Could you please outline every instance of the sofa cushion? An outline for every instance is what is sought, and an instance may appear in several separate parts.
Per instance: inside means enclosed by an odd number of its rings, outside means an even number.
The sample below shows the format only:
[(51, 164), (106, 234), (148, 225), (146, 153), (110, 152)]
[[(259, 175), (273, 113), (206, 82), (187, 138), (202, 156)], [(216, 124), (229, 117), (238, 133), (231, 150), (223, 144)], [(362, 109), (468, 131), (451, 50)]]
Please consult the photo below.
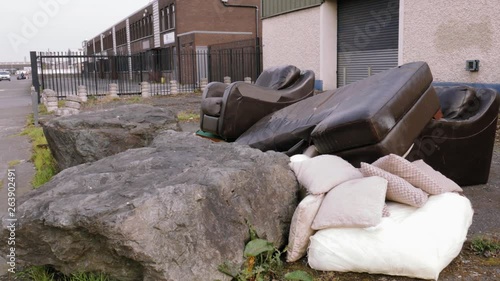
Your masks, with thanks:
[(333, 155), (319, 155), (319, 156), (298, 162), (291, 162), (290, 166), (295, 173), (300, 184), (301, 184), (307, 189), (310, 194), (321, 194), (326, 193), (336, 186), (346, 181), (364, 177), (361, 173), (349, 163), (341, 158)]
[(438, 171), (437, 171), (427, 164), (422, 160), (418, 160), (411, 163), (423, 173), (430, 178), (446, 192), (463, 192), (462, 188), (452, 180), (442, 174)]
[(440, 88), (438, 92), (438, 96), (443, 114), (443, 118), (447, 119), (460, 120), (466, 120), (475, 115), (478, 110), (480, 106), (480, 101), (476, 94), (476, 89), (466, 86), (455, 86), (457, 87), (444, 88)]
[(327, 228), (338, 227), (370, 227), (379, 224), (382, 218), (388, 181), (380, 177), (365, 177), (367, 178), (356, 179), (347, 181), (337, 186), (328, 192), (323, 201), (320, 207), (312, 225), (312, 229), (318, 230)]
[(286, 88), (290, 86), (299, 78), (300, 74), (300, 70), (296, 67), (292, 65), (282, 66), (272, 67), (265, 70), (260, 74), (255, 83), (256, 85), (277, 90)]
[(324, 194), (320, 195), (309, 195), (302, 200), (297, 207), (293, 215), (290, 228), (288, 248), (287, 251), (287, 262), (295, 262), (305, 255), (309, 242), (309, 238), (316, 232), (311, 227), (311, 226), (324, 198)]
[(372, 165), (365, 163), (361, 163), (360, 171), (366, 176), (378, 176), (383, 178), (387, 180), (388, 184), (386, 198), (392, 201), (401, 203), (416, 207), (420, 207), (424, 205), (428, 198), (427, 194), (420, 189), (415, 187), (400, 177), (390, 173)]
[(429, 194), (440, 194), (449, 191), (461, 191), (460, 187), (439, 173), (424, 163), (419, 163), (416, 165), (397, 155), (392, 154), (379, 158), (378, 160), (371, 164), (404, 179), (414, 186), (421, 189)]

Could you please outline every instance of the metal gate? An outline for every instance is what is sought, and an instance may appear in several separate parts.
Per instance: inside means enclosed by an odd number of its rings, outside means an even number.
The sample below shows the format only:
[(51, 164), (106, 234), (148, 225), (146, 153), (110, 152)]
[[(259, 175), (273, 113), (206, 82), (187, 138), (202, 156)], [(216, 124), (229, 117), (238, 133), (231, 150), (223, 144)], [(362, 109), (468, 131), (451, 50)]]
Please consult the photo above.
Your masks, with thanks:
[(337, 85), (340, 87), (349, 84), (398, 65), (399, 9), (399, 0), (338, 0), (338, 44), (337, 48), (338, 56), (338, 64)]

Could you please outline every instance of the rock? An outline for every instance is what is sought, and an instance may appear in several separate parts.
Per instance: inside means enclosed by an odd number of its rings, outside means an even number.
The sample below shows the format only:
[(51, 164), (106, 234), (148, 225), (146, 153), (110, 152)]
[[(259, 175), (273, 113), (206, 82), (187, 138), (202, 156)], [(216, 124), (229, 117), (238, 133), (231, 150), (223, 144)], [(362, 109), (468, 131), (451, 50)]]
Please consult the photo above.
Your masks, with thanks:
[(43, 124), (43, 130), (53, 155), (57, 162), (60, 170), (80, 164), (95, 161), (128, 149), (148, 146), (159, 131), (168, 129), (181, 130), (175, 113), (170, 110), (141, 104), (134, 104), (117, 107), (109, 110), (82, 113), (74, 115), (55, 118)]
[[(119, 280), (127, 281), (146, 280), (230, 280), (218, 271), (216, 267), (225, 261), (242, 263), (244, 245), (249, 239), (248, 223), (253, 226), (261, 238), (274, 242), (277, 247), (286, 244), (290, 221), (297, 203), (298, 182), (288, 166), (289, 160), (286, 155), (275, 152), (264, 152), (234, 143), (215, 143), (188, 133), (167, 131), (156, 137), (150, 147), (129, 150), (92, 163), (84, 164), (64, 170), (39, 189), (22, 197), (18, 203), (17, 213), (20, 218), (16, 231), (16, 258), (32, 265), (51, 265), (64, 273), (79, 271), (101, 271)], [(2, 240), (6, 241), (9, 233), (3, 226)], [(6, 251), (7, 247), (1, 247), (0, 251)]]

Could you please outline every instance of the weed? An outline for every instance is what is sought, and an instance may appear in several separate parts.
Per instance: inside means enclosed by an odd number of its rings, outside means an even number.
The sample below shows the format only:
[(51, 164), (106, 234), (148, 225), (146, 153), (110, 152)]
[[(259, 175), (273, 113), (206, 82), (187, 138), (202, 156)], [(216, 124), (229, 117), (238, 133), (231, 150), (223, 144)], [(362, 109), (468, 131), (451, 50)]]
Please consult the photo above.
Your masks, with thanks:
[(51, 153), (48, 147), (47, 141), (43, 133), (43, 129), (40, 127), (35, 127), (31, 121), (33, 117), (32, 114), (28, 118), (27, 125), (21, 134), (29, 137), (32, 145), (32, 155), (31, 160), (34, 164), (36, 171), (32, 183), (33, 187), (36, 188), (42, 185), (47, 182), (57, 173), (56, 162)]
[(66, 100), (59, 100), (58, 103), (58, 108), (63, 108), (65, 106)]
[(186, 111), (182, 111), (178, 113), (177, 117), (179, 121), (184, 121), (184, 122), (188, 121), (192, 121), (195, 122), (199, 121), (200, 116), (199, 113), (190, 112)]
[(251, 241), (248, 242), (245, 247), (244, 252), (245, 262), (240, 266), (236, 265), (229, 262), (225, 262), (218, 267), (219, 271), (230, 276), (237, 281), (245, 281), (250, 280), (255, 281), (278, 280), (287, 280), (312, 281), (313, 279), (309, 274), (303, 271), (295, 271), (284, 274), (284, 269), (283, 262), (281, 258), (282, 254), (287, 250), (281, 251), (270, 242), (266, 240), (258, 238), (255, 231), (250, 226), (250, 235)]
[(0, 179), (0, 189), (2, 189), (4, 185), (4, 180), (2, 179)]
[(13, 168), (13, 167), (18, 165), (22, 162), (19, 160), (11, 160), (13, 161), (9, 161), (8, 166), (9, 168)]
[(54, 281), (54, 273), (49, 272), (46, 267), (40, 266), (33, 266), (24, 270), (17, 273), (16, 272), (16, 277), (22, 280), (44, 281)]
[(493, 239), (482, 237), (475, 237), (471, 242), (471, 250), (477, 255), (481, 255), (487, 257), (496, 256), (500, 251), (500, 241), (495, 240)]

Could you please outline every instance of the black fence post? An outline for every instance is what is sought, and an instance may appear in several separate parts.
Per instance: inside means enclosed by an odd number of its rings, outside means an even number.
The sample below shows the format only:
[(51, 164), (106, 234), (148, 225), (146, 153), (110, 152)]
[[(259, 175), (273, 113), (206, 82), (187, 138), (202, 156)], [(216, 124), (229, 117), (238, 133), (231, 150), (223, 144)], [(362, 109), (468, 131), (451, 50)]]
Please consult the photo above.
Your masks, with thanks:
[(256, 55), (255, 53), (256, 59), (256, 75), (254, 81), (257, 79), (261, 72), (260, 68), (261, 64), (260, 45), (260, 41), (259, 37), (256, 37), (256, 45), (255, 49)]
[(32, 51), (30, 52), (31, 72), (33, 87), (34, 87), (37, 94), (37, 102), (40, 103), (40, 85), (38, 75), (38, 66), (36, 52)]

